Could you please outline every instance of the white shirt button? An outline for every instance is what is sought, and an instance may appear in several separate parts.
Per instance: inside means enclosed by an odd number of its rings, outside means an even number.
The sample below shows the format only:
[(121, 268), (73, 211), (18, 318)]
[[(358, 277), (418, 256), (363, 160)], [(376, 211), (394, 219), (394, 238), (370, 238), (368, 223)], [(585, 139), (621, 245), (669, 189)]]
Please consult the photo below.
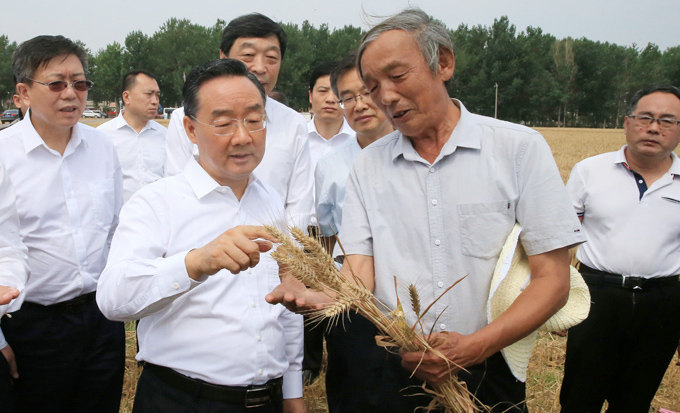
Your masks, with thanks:
[(258, 335), (257, 337), (258, 341), (262, 341), (262, 336)]
[(441, 244), (441, 241), (439, 240), (435, 240), (434, 243), (437, 247), (438, 246)]
[(226, 193), (226, 189), (224, 188), (220, 188), (219, 192), (220, 191), (222, 193)]
[(256, 302), (252, 302), (252, 307), (257, 307), (257, 303)]
[(178, 290), (180, 286), (178, 282), (176, 282), (172, 284), (173, 289), (177, 290), (177, 288)]
[(444, 284), (443, 282), (438, 282), (438, 287), (442, 288)]
[(441, 325), (440, 323), (440, 329), (443, 331), (445, 331), (446, 327), (446, 325), (442, 323)]
[(433, 167), (431, 168), (430, 168), (429, 172), (432, 173), (436, 172), (435, 171), (435, 168)]
[(263, 370), (261, 369), (257, 371), (259, 372), (258, 373), (260, 376), (263, 375)]
[(637, 181), (641, 184), (645, 181), (642, 180)]
[(438, 201), (435, 199), (434, 199), (431, 201), (432, 205), (437, 205)]
[(250, 274), (254, 273), (253, 272), (252, 268), (250, 268), (246, 271)]

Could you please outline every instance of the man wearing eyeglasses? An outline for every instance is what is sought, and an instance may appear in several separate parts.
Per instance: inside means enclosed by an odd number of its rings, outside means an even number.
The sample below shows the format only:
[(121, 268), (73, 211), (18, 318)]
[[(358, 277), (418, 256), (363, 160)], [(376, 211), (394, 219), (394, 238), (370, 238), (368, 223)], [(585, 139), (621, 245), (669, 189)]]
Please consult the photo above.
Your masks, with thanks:
[[(307, 123), (299, 113), (272, 99), (267, 99), (266, 110), (268, 121), (266, 145), (267, 151), (256, 172), (263, 181), (270, 185), (280, 194), (284, 201), (286, 220), (302, 228), (306, 228), (313, 210), (313, 174), (307, 136)], [(220, 58), (232, 58), (242, 61), (258, 79), (269, 96), (276, 85), (287, 44), (287, 37), (282, 27), (271, 19), (259, 13), (253, 13), (235, 18), (224, 28), (219, 54)], [(190, 158), (199, 156), (199, 148), (188, 139), (183, 126), (184, 110), (181, 108), (174, 111), (169, 125), (166, 140), (166, 149), (167, 157), (164, 176), (171, 176), (181, 172)]]
[(594, 156), (576, 164), (571, 173), (567, 187), (588, 241), (578, 247), (576, 256), (580, 262), (580, 271), (590, 290), (592, 302), (589, 316), (583, 323), (569, 330), (565, 366), (565, 374), (560, 396), (562, 412), (599, 412), (606, 399), (610, 412), (648, 412), (653, 398), (680, 341), (680, 258), (680, 161), (674, 151), (680, 141), (680, 89), (672, 86), (656, 85), (640, 90), (633, 96), (624, 126), (627, 144), (618, 151)]
[(280, 283), (277, 263), (267, 254), (274, 240), (260, 225), (264, 222), (282, 224), (283, 201), (274, 189), (262, 181), (254, 171), (265, 155), (265, 138), (269, 124), (265, 113), (266, 101), (265, 89), (240, 60), (226, 59), (214, 61), (193, 70), (187, 77), (184, 87), (184, 126), (189, 139), (200, 147), (198, 161), (191, 158), (181, 174), (159, 180), (140, 189), (122, 209), (120, 225), (113, 239), (110, 257), (100, 282), (97, 299), (101, 309), (110, 318), (123, 321), (138, 319), (139, 352), (136, 359), (146, 362), (135, 395), (134, 412), (234, 412), (286, 413), (303, 412), (301, 363), (302, 355), (302, 317), (288, 311), (282, 306), (272, 307), (263, 300), (268, 289)]
[(146, 70), (133, 70), (123, 75), (123, 86), (122, 99), (125, 107), (117, 118), (103, 124), (96, 128), (108, 135), (115, 145), (122, 169), (123, 175), (123, 188), (124, 202), (128, 201), (132, 194), (142, 187), (163, 177), (163, 173), (166, 155), (165, 150), (165, 139), (167, 128), (153, 120), (158, 110), (160, 95), (160, 90), (154, 75)]
[(124, 369), (125, 343), (123, 323), (107, 320), (96, 307), (95, 294), (98, 278), (105, 265), (122, 202), (122, 177), (114, 146), (105, 134), (79, 123), (92, 82), (86, 79), (87, 55), (81, 47), (63, 36), (39, 36), (21, 44), (14, 53), (12, 67), (21, 100), (29, 109), (23, 121), (0, 133), (0, 156), (15, 190), (22, 239), (28, 250), (28, 263), (32, 273), (25, 288), (26, 298), (21, 309), (2, 321), (2, 330), (16, 357), (18, 375), (14, 387), (17, 411), (77, 411), (118, 412)]

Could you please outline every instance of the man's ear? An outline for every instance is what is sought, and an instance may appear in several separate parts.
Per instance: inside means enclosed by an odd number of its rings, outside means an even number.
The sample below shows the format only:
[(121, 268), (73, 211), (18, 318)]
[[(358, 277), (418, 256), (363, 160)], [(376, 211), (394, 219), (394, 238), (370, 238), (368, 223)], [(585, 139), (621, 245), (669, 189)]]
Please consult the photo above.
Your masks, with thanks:
[(190, 117), (185, 115), (183, 119), (183, 124), (188, 137), (192, 143), (197, 144), (197, 140), (195, 132), (195, 125), (191, 118)]
[(129, 94), (129, 90), (128, 92), (127, 90), (122, 93), (122, 99), (125, 106), (128, 106), (130, 102)]
[(440, 48), (438, 70), (438, 74), (444, 82), (452, 78), (455, 68), (455, 56), (453, 52), (454, 51), (446, 50)]
[(17, 95), (18, 95), (21, 100), (22, 106), (29, 107), (30, 107), (30, 97), (29, 88), (27, 84), (23, 83), (17, 83), (16, 88)]
[(220, 59), (226, 59), (228, 58), (222, 50), (220, 50), (219, 55)]

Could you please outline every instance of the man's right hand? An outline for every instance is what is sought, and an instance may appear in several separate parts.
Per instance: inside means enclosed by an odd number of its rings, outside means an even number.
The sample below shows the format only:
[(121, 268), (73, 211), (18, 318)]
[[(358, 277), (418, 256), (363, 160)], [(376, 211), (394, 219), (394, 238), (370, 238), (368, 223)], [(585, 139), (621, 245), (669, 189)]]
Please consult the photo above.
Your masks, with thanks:
[(276, 240), (262, 227), (252, 226), (237, 226), (225, 232), (203, 247), (192, 250), (186, 255), (185, 263), (190, 279), (199, 280), (205, 276), (213, 275), (222, 269), (226, 269), (232, 273), (236, 274), (258, 264), (261, 253), (269, 251)]
[(10, 303), (11, 301), (19, 296), (20, 292), (17, 288), (9, 287), (0, 285), (0, 305), (5, 305)]
[(17, 366), (14, 353), (10, 345), (7, 346), (0, 350), (5, 358), (9, 366), (11, 378), (18, 379), (19, 377)]

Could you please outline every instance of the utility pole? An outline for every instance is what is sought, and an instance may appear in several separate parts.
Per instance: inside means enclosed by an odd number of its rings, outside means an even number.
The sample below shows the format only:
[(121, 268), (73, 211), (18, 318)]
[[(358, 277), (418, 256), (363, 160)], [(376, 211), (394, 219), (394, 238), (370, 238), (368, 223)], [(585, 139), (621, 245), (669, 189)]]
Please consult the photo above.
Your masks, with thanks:
[(495, 83), (495, 105), (494, 118), (497, 118), (498, 104), (498, 83)]

